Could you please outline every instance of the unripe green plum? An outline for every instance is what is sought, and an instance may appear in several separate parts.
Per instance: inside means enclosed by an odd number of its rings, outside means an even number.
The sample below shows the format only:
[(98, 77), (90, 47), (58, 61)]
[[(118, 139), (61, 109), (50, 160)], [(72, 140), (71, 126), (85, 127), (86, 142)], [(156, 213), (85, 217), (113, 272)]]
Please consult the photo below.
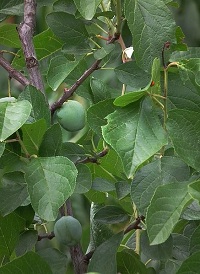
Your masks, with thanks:
[(57, 119), (61, 126), (65, 129), (72, 132), (80, 130), (85, 126), (85, 110), (83, 106), (78, 102), (76, 101), (70, 100), (66, 102), (65, 102), (60, 109), (58, 109), (56, 113)]
[(0, 103), (5, 102), (14, 102), (18, 100), (14, 97), (2, 97), (4, 98), (0, 98)]
[(82, 233), (82, 228), (80, 223), (78, 220), (71, 216), (63, 216), (55, 223), (54, 230), (55, 237), (57, 238), (58, 242), (68, 246), (73, 246), (79, 243), (81, 239)]

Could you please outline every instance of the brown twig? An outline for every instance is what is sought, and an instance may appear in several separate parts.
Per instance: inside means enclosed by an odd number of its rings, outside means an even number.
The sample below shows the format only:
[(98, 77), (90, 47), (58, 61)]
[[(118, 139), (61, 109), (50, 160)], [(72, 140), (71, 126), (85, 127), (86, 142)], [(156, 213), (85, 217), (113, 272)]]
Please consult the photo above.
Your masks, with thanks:
[(3, 57), (3, 53), (1, 51), (0, 54), (0, 66), (1, 66), (9, 73), (9, 77), (16, 79), (16, 80), (24, 86), (26, 86), (30, 84), (30, 81), (20, 72), (14, 69), (7, 60)]
[(168, 50), (171, 44), (168, 40), (167, 42), (165, 42), (163, 46), (161, 56), (162, 54), (162, 64), (164, 68), (164, 70), (167, 66), (165, 62), (165, 51), (167, 48)]
[(91, 259), (93, 255), (95, 250), (93, 250), (84, 255), (83, 259), (86, 264), (88, 265), (90, 260)]
[(109, 150), (110, 149), (106, 148), (104, 150), (98, 153), (94, 156), (93, 157), (89, 156), (83, 159), (77, 160), (75, 163), (75, 165), (79, 164), (92, 163), (99, 164), (98, 159), (104, 157), (106, 154), (107, 156), (107, 154)]
[(146, 218), (142, 215), (140, 216), (138, 216), (135, 221), (135, 222), (131, 224), (125, 229), (124, 234), (125, 234), (134, 229), (143, 229), (138, 225), (142, 222), (140, 221), (144, 221), (145, 219)]
[(43, 239), (49, 239), (50, 240), (54, 238), (55, 236), (54, 232), (52, 231), (53, 232), (42, 235), (38, 235), (38, 241), (41, 241)]
[(35, 51), (33, 41), (33, 34), (35, 26), (36, 18), (36, 0), (24, 0), (24, 19), (22, 23), (17, 28), (20, 40), (21, 40), (22, 46), (23, 51), (30, 79), (30, 83), (43, 93), (45, 95), (44, 87), (41, 74), (40, 74), (38, 62)]
[(51, 111), (52, 115), (54, 113), (56, 109), (60, 108), (65, 101), (71, 96), (84, 81), (91, 75), (94, 71), (99, 69), (99, 65), (101, 61), (102, 60), (98, 60), (94, 62), (90, 68), (86, 70), (76, 82), (68, 89), (64, 89), (64, 93), (60, 98), (58, 101), (54, 102), (52, 106), (51, 107)]

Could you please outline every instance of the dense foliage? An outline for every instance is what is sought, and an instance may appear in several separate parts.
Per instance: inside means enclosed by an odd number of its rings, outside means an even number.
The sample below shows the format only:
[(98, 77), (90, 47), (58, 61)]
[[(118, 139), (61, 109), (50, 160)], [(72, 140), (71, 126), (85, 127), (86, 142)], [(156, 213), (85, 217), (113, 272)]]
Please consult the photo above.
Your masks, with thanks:
[[(0, 2), (0, 66), (7, 72), (8, 84), (2, 83), (0, 106), (0, 274), (9, 273), (57, 274), (84, 273), (116, 274), (152, 273), (167, 274), (199, 273), (200, 263), (200, 204), (200, 48), (186, 46), (183, 32), (174, 20), (174, 16), (179, 8), (177, 2), (169, 0), (50, 0), (37, 0), (37, 8), (34, 0), (9, 0)], [(63, 222), (67, 215), (71, 216), (69, 223)], [(73, 108), (67, 108), (70, 101)]]

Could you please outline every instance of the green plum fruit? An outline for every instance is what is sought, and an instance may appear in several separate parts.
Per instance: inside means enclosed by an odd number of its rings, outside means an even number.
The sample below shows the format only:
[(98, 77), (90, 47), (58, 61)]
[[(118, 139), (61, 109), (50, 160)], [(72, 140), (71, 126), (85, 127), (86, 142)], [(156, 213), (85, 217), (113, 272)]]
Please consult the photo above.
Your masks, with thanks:
[(14, 97), (2, 97), (4, 98), (0, 98), (0, 103), (7, 102), (14, 102), (18, 100)]
[(59, 242), (70, 247), (75, 245), (79, 243), (81, 239), (82, 235), (82, 228), (80, 223), (78, 220), (71, 216), (63, 216), (56, 222), (54, 228), (54, 232), (55, 236), (58, 241)]
[(79, 102), (71, 100), (70, 100), (66, 102), (65, 102), (60, 109), (57, 110), (56, 115), (58, 121), (63, 128), (67, 130), (72, 132), (80, 130), (85, 126), (85, 122), (86, 118), (85, 111), (84, 107)]

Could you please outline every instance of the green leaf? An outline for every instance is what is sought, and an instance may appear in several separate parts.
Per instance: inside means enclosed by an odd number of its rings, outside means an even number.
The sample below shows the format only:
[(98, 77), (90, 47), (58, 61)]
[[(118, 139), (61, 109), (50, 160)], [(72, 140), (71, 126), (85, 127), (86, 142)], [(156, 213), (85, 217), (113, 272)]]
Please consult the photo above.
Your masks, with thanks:
[(200, 226), (198, 226), (194, 231), (191, 236), (190, 241), (190, 254), (192, 254), (196, 252), (199, 252), (200, 250), (200, 245), (199, 241), (200, 233)]
[(0, 146), (0, 157), (1, 157), (5, 149), (5, 143), (2, 143), (1, 141)]
[[(100, 159), (99, 160), (100, 164), (98, 165), (90, 165), (90, 168), (92, 172), (94, 178), (100, 178), (105, 179), (109, 182), (116, 182), (116, 177), (120, 178), (124, 178), (124, 173), (121, 159), (120, 158), (116, 152), (112, 149), (109, 149), (108, 153), (103, 157)], [(101, 141), (98, 146), (98, 151), (102, 151), (104, 149), (103, 144), (103, 142)]]
[(25, 124), (22, 126), (23, 142), (23, 143), (27, 150), (30, 156), (31, 155), (35, 154), (37, 155), (43, 136), (47, 128), (46, 123), (47, 122), (43, 119), (42, 119), (30, 124)]
[(116, 190), (117, 198), (120, 200), (127, 196), (130, 192), (130, 184), (127, 182), (122, 182), (124, 181), (120, 182), (120, 181), (116, 183), (115, 186)]
[(27, 120), (30, 114), (32, 105), (26, 100), (22, 101), (10, 102), (6, 102), (0, 103), (0, 141), (4, 141), (6, 139), (20, 128)]
[(41, 119), (45, 119), (47, 127), (51, 124), (51, 116), (50, 112), (49, 107), (43, 94), (39, 91), (33, 86), (27, 86), (24, 91), (20, 94), (18, 100), (27, 100), (31, 103), (32, 107), (32, 110), (30, 116), (30, 122), (35, 122)]
[(200, 120), (200, 114), (193, 109), (189, 110), (176, 109), (169, 111), (167, 126), (168, 131), (176, 152), (188, 165), (198, 170), (200, 169), (200, 165), (199, 142)]
[(173, 52), (171, 56), (170, 57), (170, 62), (175, 62), (180, 61), (186, 59), (195, 58), (199, 58), (200, 54), (200, 48), (198, 47), (189, 47), (187, 51), (177, 51)]
[(172, 13), (164, 3), (163, 1), (157, 0), (153, 1), (149, 0), (126, 0), (124, 5), (125, 9), (125, 16), (127, 20), (133, 39), (134, 56), (138, 65), (145, 70), (150, 71), (153, 61), (155, 57), (160, 57), (161, 53), (164, 43), (168, 41), (173, 42), (175, 41), (175, 24)]
[(116, 274), (117, 272), (117, 267), (116, 256), (117, 250), (120, 244), (123, 237), (123, 233), (120, 233), (113, 236), (109, 239), (96, 248), (96, 249), (92, 257), (88, 266), (88, 271), (93, 272), (91, 271), (95, 271), (106, 274)]
[(188, 60), (183, 60), (180, 62), (179, 63), (178, 67), (179, 69), (181, 78), (184, 84), (187, 80), (190, 80), (195, 84), (199, 85), (199, 80), (198, 80), (200, 68), (200, 58), (191, 58)]
[(146, 230), (141, 233), (141, 243), (140, 241), (141, 246), (141, 250), (144, 255), (151, 258), (153, 260), (166, 260), (172, 257), (173, 244), (173, 240), (172, 237), (169, 237), (164, 243), (156, 245), (150, 245)]
[(115, 72), (117, 77), (121, 82), (134, 88), (135, 91), (138, 91), (150, 84), (151, 76), (151, 74), (147, 72), (146, 72), (142, 69), (133, 61), (129, 62), (122, 64), (116, 68), (115, 67)]
[(200, 218), (200, 205), (198, 201), (196, 200), (194, 200), (183, 212), (181, 216), (182, 219), (187, 220), (199, 220)]
[(157, 187), (163, 184), (172, 183), (183, 182), (181, 181), (189, 180), (190, 174), (190, 170), (188, 166), (177, 157), (170, 157), (166, 156), (150, 163), (141, 168), (136, 174), (132, 182), (131, 187), (131, 196), (132, 200), (141, 214), (145, 214), (148, 207), (155, 191)]
[(86, 153), (83, 147), (75, 143), (70, 142), (66, 142), (62, 144), (62, 147), (61, 152), (62, 156), (69, 158), (72, 162), (76, 162), (79, 159), (84, 158)]
[(188, 188), (190, 195), (195, 199), (199, 201), (200, 201), (200, 182), (198, 179), (197, 181), (190, 184)]
[(62, 142), (62, 133), (61, 126), (57, 123), (55, 124), (54, 124), (48, 129), (44, 135), (42, 142), (39, 149), (39, 155), (42, 157), (58, 156), (61, 154)]
[[(34, 223), (34, 219), (35, 213), (30, 203), (29, 205), (25, 206), (21, 206), (19, 207), (14, 211), (16, 214), (17, 215), (24, 220), (26, 227), (27, 228), (32, 224)], [(24, 226), (23, 229), (24, 231)]]
[(104, 82), (99, 79), (97, 79), (93, 77), (92, 77), (90, 81), (90, 84), (94, 99), (94, 103), (98, 103), (99, 101), (103, 101), (107, 99), (110, 99), (111, 97), (111, 95), (108, 88), (104, 83)]
[(91, 106), (87, 111), (87, 121), (91, 129), (100, 137), (102, 136), (102, 131), (101, 127), (105, 125), (106, 125), (106, 121), (105, 117), (109, 114), (113, 112), (116, 108), (113, 104), (113, 99), (107, 99), (109, 100), (105, 100)]
[(86, 193), (84, 194), (89, 201), (92, 202), (100, 204), (104, 203), (106, 199), (106, 194), (101, 192), (96, 191), (96, 190), (91, 189)]
[(166, 136), (151, 100), (148, 98), (143, 99), (145, 100), (138, 101), (127, 106), (121, 109), (118, 109), (113, 113), (107, 116), (108, 120), (108, 125), (102, 127), (103, 132), (103, 136), (106, 142), (112, 146), (114, 150), (118, 153), (123, 163), (124, 169), (128, 178), (132, 177), (138, 167), (147, 160), (158, 151), (167, 143)]
[(119, 273), (134, 274), (143, 273), (141, 274), (146, 274), (148, 273), (146, 268), (144, 264), (141, 261), (138, 255), (133, 250), (129, 249), (124, 249), (120, 252), (117, 252), (117, 270)]
[[(19, 238), (20, 231), (24, 228), (25, 224), (24, 220), (16, 214), (14, 213), (12, 213), (4, 217), (0, 216), (0, 255), (3, 255), (8, 257), (8, 259), (11, 255)], [(1, 274), (1, 270), (0, 272)]]
[(0, 14), (13, 15), (23, 15), (23, 0), (9, 0), (7, 1), (1, 1), (0, 4)]
[(78, 65), (79, 61), (70, 61), (64, 56), (60, 55), (51, 59), (50, 65), (47, 74), (47, 80), (50, 87), (55, 91), (69, 74), (73, 71), (76, 66)]
[(96, 50), (94, 53), (94, 58), (98, 60), (102, 59), (109, 54), (110, 54), (111, 51), (114, 50), (115, 46), (114, 44), (109, 44), (107, 45), (107, 44), (105, 45), (101, 48)]
[(97, 190), (95, 191), (107, 192), (114, 191), (115, 189), (115, 185), (113, 183), (106, 180), (102, 178), (97, 178), (99, 177), (95, 178), (92, 185), (92, 189)]
[(59, 251), (58, 249), (52, 248), (47, 248), (37, 251), (37, 254), (45, 260), (51, 268), (53, 274), (58, 274), (58, 270), (59, 270), (59, 274), (66, 274), (67, 262), (67, 256)]
[(114, 101), (114, 105), (118, 106), (123, 107), (129, 104), (139, 100), (140, 99), (146, 94), (147, 94), (146, 88), (145, 90), (132, 92), (127, 93), (121, 96), (116, 98)]
[(108, 239), (112, 237), (113, 235), (113, 233), (108, 225), (104, 224), (101, 223), (95, 220), (94, 217), (96, 213), (102, 206), (99, 204), (92, 203), (91, 205), (90, 214), (90, 242), (87, 251), (87, 253), (94, 250)]
[(20, 171), (24, 172), (25, 163), (21, 158), (21, 147), (19, 143), (17, 142), (11, 143), (6, 143), (4, 152), (0, 159), (0, 165), (3, 170), (4, 173), (16, 171)]
[(85, 19), (90, 20), (92, 19), (96, 12), (96, 10), (98, 6), (101, 2), (101, 0), (86, 0), (88, 1), (82, 0), (74, 0), (75, 3), (77, 8), (78, 9), (80, 13)]
[(19, 240), (15, 249), (15, 252), (17, 256), (18, 257), (23, 255), (29, 251), (35, 250), (34, 249), (34, 248), (38, 240), (38, 232), (35, 230), (26, 230), (19, 236)]
[(172, 234), (173, 242), (173, 248), (172, 255), (176, 260), (185, 261), (183, 260), (187, 259), (190, 254), (189, 249), (189, 238), (181, 234), (174, 233)]
[(182, 183), (174, 183), (160, 186), (157, 188), (149, 206), (147, 212), (146, 225), (147, 223), (147, 231), (149, 238), (151, 245), (159, 244), (165, 242), (168, 238), (178, 220), (183, 209), (191, 199), (191, 197), (188, 193), (188, 182), (184, 182)]
[(27, 189), (27, 185), (24, 179), (24, 174), (20, 172), (11, 172), (13, 173), (8, 173), (4, 174), (1, 180), (0, 195), (0, 211), (3, 216), (7, 215), (13, 211), (18, 207), (27, 199), (28, 195)]
[(46, 157), (40, 158), (32, 159), (27, 166), (25, 177), (26, 181), (28, 185), (28, 190), (30, 195), (31, 203), (33, 207), (40, 217), (48, 221), (54, 221), (57, 217), (58, 211), (61, 205), (71, 196), (74, 191), (76, 183), (77, 170), (74, 165), (71, 161), (64, 157)]
[(53, 5), (53, 10), (56, 11), (65, 11), (67, 13), (75, 15), (77, 10), (77, 9), (75, 5), (73, 0), (69, 0), (65, 1), (61, 0), (56, 1)]
[(200, 252), (195, 252), (197, 253), (192, 254), (189, 258), (184, 261), (181, 266), (177, 272), (177, 274), (188, 274), (197, 273), (199, 272), (200, 264)]
[(94, 219), (101, 223), (110, 224), (116, 224), (124, 222), (129, 220), (129, 216), (126, 211), (125, 211), (121, 208), (117, 206), (112, 205), (108, 205), (101, 208), (97, 211), (94, 217)]
[(76, 19), (72, 14), (68, 14), (64, 12), (54, 12), (49, 14), (48, 14), (46, 19), (48, 24), (51, 29), (56, 35), (58, 38), (62, 39), (62, 41), (67, 43), (68, 45), (81, 44), (88, 36), (88, 34), (84, 25), (83, 21), (79, 19)]
[[(82, 59), (79, 63), (80, 64), (76, 67), (75, 68), (66, 79), (66, 81), (69, 85), (73, 85), (77, 80), (88, 68), (87, 64), (85, 60), (86, 59)], [(77, 94), (89, 100), (89, 101), (93, 102), (93, 98), (90, 86), (90, 78), (88, 77), (78, 88), (76, 91)]]
[(21, 46), (21, 44), (18, 33), (17, 32), (17, 28), (16, 30), (17, 25), (15, 24), (7, 24), (0, 26), (0, 44), (6, 46), (13, 48), (20, 48)]
[(87, 166), (82, 164), (77, 164), (79, 165), (76, 165), (78, 172), (78, 174), (76, 182), (76, 187), (74, 193), (76, 193), (80, 194), (88, 192), (91, 188), (92, 184), (92, 176), (90, 170)]
[(26, 254), (8, 263), (2, 267), (0, 269), (0, 274), (19, 273), (41, 274), (52, 274), (52, 272), (49, 266), (40, 256), (33, 252), (27, 252)]
[[(44, 31), (35, 36), (34, 36), (33, 40), (34, 46), (36, 52), (37, 60), (39, 61), (53, 54), (61, 49), (63, 45), (63, 42), (49, 29), (48, 29)], [(25, 66), (25, 61), (23, 56), (23, 52), (24, 51), (20, 50), (16, 53), (22, 58), (17, 57), (17, 56), (13, 59), (12, 64), (12, 65), (15, 69), (19, 70), (23, 69), (26, 65)]]

